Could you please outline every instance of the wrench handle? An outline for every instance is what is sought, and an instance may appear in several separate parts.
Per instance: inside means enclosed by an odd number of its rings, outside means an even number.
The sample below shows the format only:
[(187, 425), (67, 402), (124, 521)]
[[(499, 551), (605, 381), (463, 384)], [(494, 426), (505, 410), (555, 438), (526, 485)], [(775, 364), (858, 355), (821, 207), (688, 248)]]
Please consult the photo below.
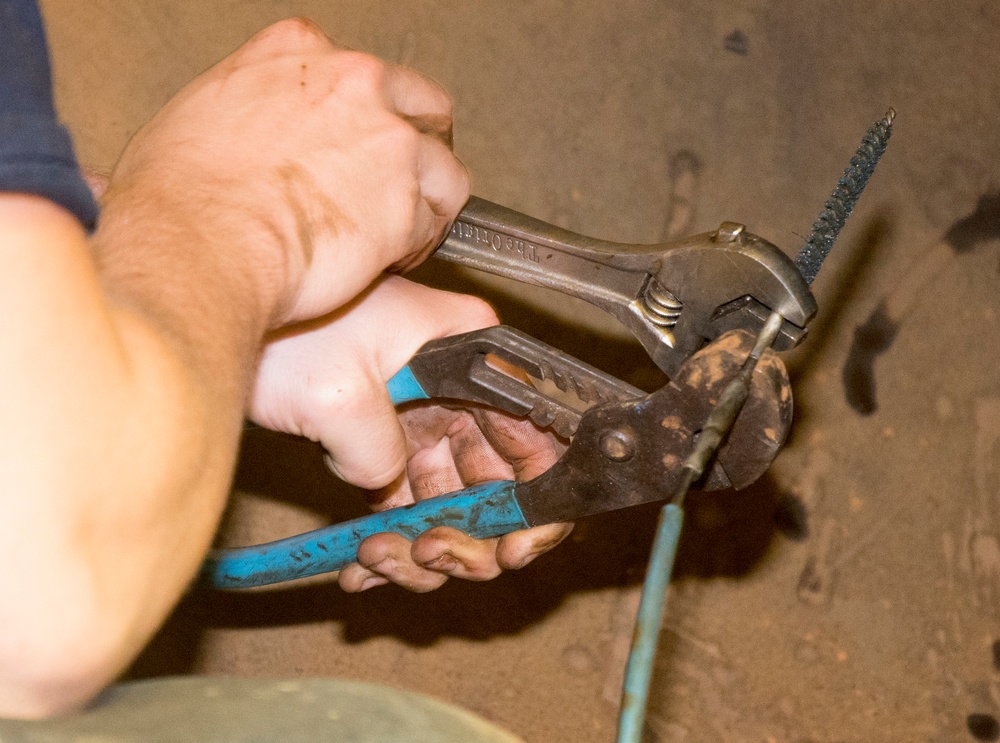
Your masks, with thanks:
[(472, 196), (460, 213), (435, 255), (445, 260), (506, 278), (555, 290), (584, 300), (612, 313), (632, 300), (641, 289), (646, 272), (628, 264), (622, 257), (636, 253), (636, 247), (594, 239), (568, 231), (500, 205)]

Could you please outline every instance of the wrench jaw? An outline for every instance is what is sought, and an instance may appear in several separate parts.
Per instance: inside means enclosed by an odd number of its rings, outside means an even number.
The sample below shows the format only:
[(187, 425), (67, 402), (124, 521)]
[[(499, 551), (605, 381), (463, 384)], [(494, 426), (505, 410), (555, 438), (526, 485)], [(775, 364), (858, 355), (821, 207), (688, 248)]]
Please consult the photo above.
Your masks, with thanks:
[(659, 368), (672, 377), (684, 362), (707, 342), (732, 329), (759, 331), (772, 311), (780, 312), (785, 322), (776, 347), (783, 350), (794, 346), (803, 338), (805, 325), (816, 311), (816, 303), (795, 264), (774, 245), (746, 231), (742, 225), (726, 221), (715, 231), (661, 244), (643, 245), (615, 243), (575, 234), (501, 206), (472, 197), (436, 254), (447, 260), (522, 282), (552, 289), (583, 300), (609, 313), (637, 338)]
[(647, 285), (666, 288), (679, 306), (670, 326), (650, 322), (645, 293), (629, 306), (636, 320), (629, 324), (657, 365), (673, 378), (683, 363), (707, 342), (730, 330), (741, 329), (757, 333), (772, 310), (780, 313), (785, 320), (775, 346), (776, 350), (786, 350), (798, 344), (805, 335), (805, 327), (816, 311), (817, 305), (808, 285), (790, 258), (774, 245), (734, 223), (725, 223), (715, 232), (698, 235), (664, 252), (655, 274), (651, 274)]

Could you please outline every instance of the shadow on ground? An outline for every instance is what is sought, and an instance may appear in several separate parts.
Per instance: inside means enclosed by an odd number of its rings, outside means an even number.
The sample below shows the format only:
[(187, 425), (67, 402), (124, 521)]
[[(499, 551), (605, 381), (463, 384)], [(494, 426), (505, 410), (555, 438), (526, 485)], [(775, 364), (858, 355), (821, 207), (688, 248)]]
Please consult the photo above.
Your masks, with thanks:
[[(651, 504), (581, 520), (570, 540), (534, 564), (485, 584), (453, 580), (431, 595), (414, 594), (393, 586), (347, 598), (333, 581), (282, 586), (244, 592), (195, 589), (183, 600), (161, 632), (132, 668), (131, 678), (188, 673), (195, 667), (201, 633), (212, 628), (260, 629), (328, 621), (340, 623), (344, 642), (355, 643), (379, 636), (393, 636), (412, 646), (428, 646), (447, 636), (483, 641), (494, 636), (516, 634), (555, 611), (571, 594), (641, 583), (650, 550), (660, 504)], [(766, 553), (774, 535), (775, 493), (770, 483), (763, 481), (741, 492), (693, 494), (688, 501), (686, 523), (677, 561), (677, 575), (740, 577), (750, 572)], [(236, 485), (238, 489), (316, 512), (332, 523), (367, 513), (361, 492), (351, 492), (325, 469), (318, 447), (304, 440), (256, 429), (245, 436)]]

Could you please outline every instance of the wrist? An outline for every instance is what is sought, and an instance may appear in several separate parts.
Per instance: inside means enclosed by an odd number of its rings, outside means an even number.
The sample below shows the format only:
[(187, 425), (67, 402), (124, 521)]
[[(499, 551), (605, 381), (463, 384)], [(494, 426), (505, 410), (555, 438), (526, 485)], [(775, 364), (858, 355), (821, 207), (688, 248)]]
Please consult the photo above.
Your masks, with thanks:
[(261, 203), (261, 197), (247, 192), (262, 186), (214, 179), (207, 174), (188, 168), (197, 178), (175, 176), (176, 168), (157, 168), (156, 177), (114, 179), (102, 202), (103, 213), (94, 240), (103, 269), (112, 274), (143, 272), (165, 278), (176, 277), (182, 285), (177, 289), (190, 291), (192, 300), (211, 302), (221, 312), (232, 306), (248, 324), (260, 328), (261, 334), (276, 326), (297, 294), (305, 271), (303, 258), (295, 252), (295, 245), (284, 237), (288, 229), (246, 206)]

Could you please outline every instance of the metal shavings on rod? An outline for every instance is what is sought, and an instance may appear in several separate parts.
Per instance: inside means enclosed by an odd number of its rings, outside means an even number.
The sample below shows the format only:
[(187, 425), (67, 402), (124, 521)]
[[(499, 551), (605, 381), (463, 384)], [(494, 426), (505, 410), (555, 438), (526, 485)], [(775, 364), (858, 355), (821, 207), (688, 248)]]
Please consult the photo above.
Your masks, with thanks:
[(868, 130), (856, 152), (813, 226), (812, 231), (795, 260), (795, 264), (808, 284), (812, 283), (857, 202), (885, 149), (891, 134), (895, 110), (889, 109), (885, 116)]

